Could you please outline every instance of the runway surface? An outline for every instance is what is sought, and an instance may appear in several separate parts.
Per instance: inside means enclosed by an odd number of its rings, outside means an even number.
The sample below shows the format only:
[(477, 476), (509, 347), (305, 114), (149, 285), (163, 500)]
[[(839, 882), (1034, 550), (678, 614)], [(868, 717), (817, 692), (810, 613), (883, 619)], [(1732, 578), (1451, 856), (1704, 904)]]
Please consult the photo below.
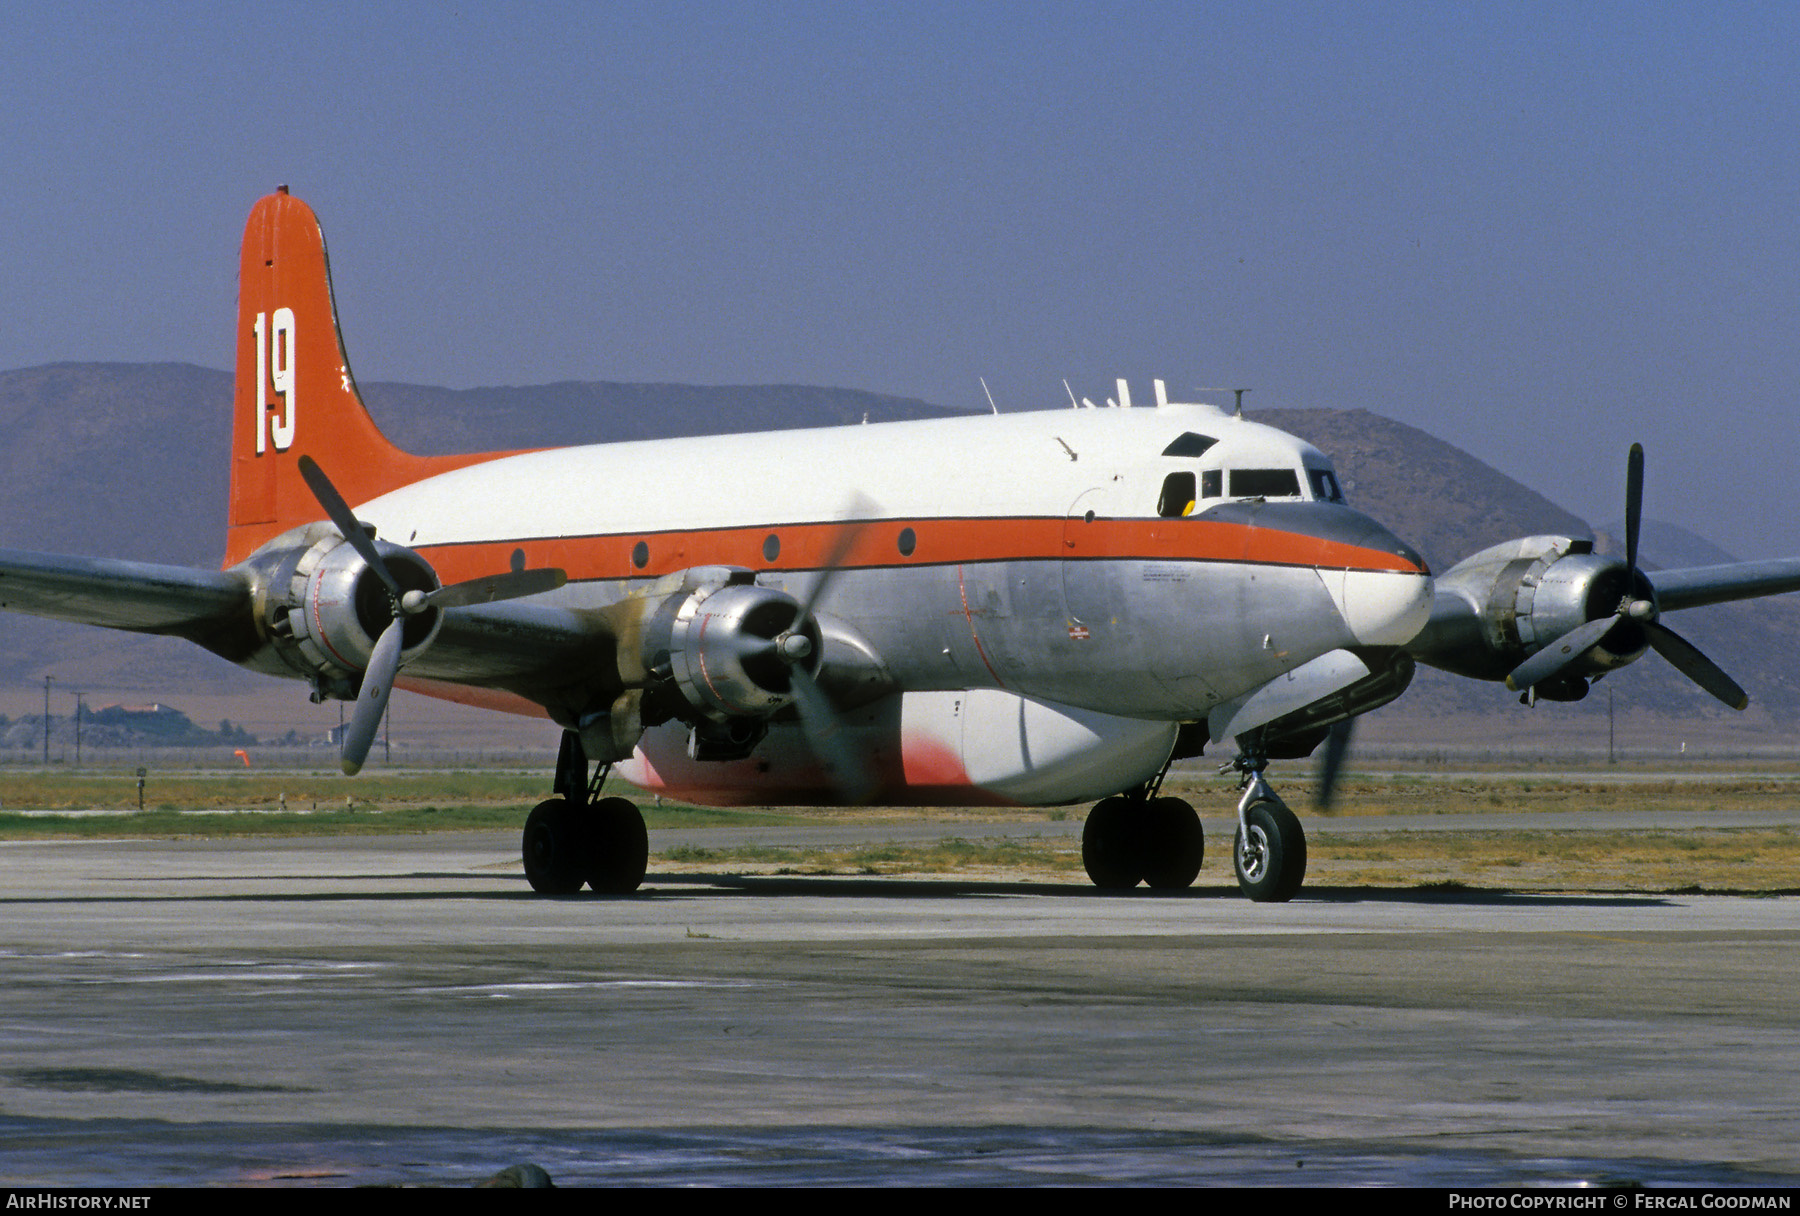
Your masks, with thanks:
[(0, 1184), (469, 1183), (519, 1160), (537, 1161), (560, 1183), (1166, 1184), (1183, 1182), (1480, 1185), (1625, 1181), (1727, 1185), (1800, 1182), (1800, 900), (1711, 897), (1576, 897), (1311, 889), (1291, 905), (1250, 905), (1213, 860), (1192, 893), (1109, 895), (1071, 885), (652, 874), (638, 897), (542, 899), (528, 894), (510, 834), (265, 842), (75, 842), (0, 845)]

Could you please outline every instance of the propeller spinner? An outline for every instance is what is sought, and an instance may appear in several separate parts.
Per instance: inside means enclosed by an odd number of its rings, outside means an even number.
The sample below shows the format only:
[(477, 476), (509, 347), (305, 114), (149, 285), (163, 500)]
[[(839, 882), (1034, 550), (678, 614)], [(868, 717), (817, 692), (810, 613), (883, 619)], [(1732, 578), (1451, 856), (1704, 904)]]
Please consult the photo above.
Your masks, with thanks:
[[(810, 642), (806, 648), (788, 645), (789, 641), (806, 642), (805, 638), (796, 634), (778, 644), (778, 652), (791, 666), (793, 701), (808, 745), (829, 773), (842, 798), (858, 806), (873, 797), (879, 784), (862, 754), (843, 736), (840, 716), (803, 662), (810, 652)], [(838, 530), (819, 576), (798, 609), (796, 622), (812, 620), (815, 608), (842, 569), (854, 544), (867, 526), (866, 520), (871, 511), (867, 500), (859, 495), (853, 500), (847, 513), (857, 522), (848, 523)]]

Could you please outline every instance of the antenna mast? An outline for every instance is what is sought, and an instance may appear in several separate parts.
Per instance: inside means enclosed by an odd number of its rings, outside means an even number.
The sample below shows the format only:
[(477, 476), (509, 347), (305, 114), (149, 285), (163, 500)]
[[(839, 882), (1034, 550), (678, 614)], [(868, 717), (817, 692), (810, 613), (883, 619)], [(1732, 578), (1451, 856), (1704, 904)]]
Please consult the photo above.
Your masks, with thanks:
[(1205, 387), (1196, 390), (1200, 392), (1232, 392), (1235, 397), (1234, 417), (1243, 418), (1243, 400), (1244, 394), (1252, 390), (1247, 387), (1241, 388)]

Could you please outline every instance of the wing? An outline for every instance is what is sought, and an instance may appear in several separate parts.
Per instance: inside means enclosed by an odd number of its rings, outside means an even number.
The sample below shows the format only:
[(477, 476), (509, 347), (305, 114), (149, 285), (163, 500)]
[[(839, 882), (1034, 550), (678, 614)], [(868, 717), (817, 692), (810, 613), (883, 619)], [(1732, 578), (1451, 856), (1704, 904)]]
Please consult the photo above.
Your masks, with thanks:
[[(246, 566), (216, 571), (123, 560), (0, 550), (0, 610), (127, 631), (185, 638), (235, 662), (248, 662), (269, 646), (255, 619), (256, 577)], [(550, 691), (597, 680), (612, 667), (611, 630), (602, 614), (529, 603), (501, 602), (444, 609), (433, 643), (413, 664), (421, 677), (514, 691), (540, 703)]]
[(180, 636), (228, 657), (240, 657), (255, 648), (250, 620), (251, 584), (241, 571), (212, 571), (121, 560), (0, 550), (0, 609), (49, 618), (142, 633)]
[(1664, 612), (1785, 593), (1800, 590), (1800, 557), (1726, 565), (1661, 571), (1652, 574), (1659, 603)]

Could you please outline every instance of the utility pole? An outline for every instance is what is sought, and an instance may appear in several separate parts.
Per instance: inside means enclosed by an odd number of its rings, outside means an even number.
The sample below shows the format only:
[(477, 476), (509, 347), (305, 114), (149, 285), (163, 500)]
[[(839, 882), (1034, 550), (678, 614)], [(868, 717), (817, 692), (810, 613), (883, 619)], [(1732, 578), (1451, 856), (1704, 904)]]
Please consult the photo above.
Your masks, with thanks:
[(44, 680), (43, 748), (43, 765), (47, 768), (49, 764), (50, 722), (49, 704), (50, 700), (50, 692), (53, 676), (45, 675)]
[(75, 764), (78, 769), (81, 762), (82, 724), (85, 692), (76, 692), (77, 702), (75, 717)]

